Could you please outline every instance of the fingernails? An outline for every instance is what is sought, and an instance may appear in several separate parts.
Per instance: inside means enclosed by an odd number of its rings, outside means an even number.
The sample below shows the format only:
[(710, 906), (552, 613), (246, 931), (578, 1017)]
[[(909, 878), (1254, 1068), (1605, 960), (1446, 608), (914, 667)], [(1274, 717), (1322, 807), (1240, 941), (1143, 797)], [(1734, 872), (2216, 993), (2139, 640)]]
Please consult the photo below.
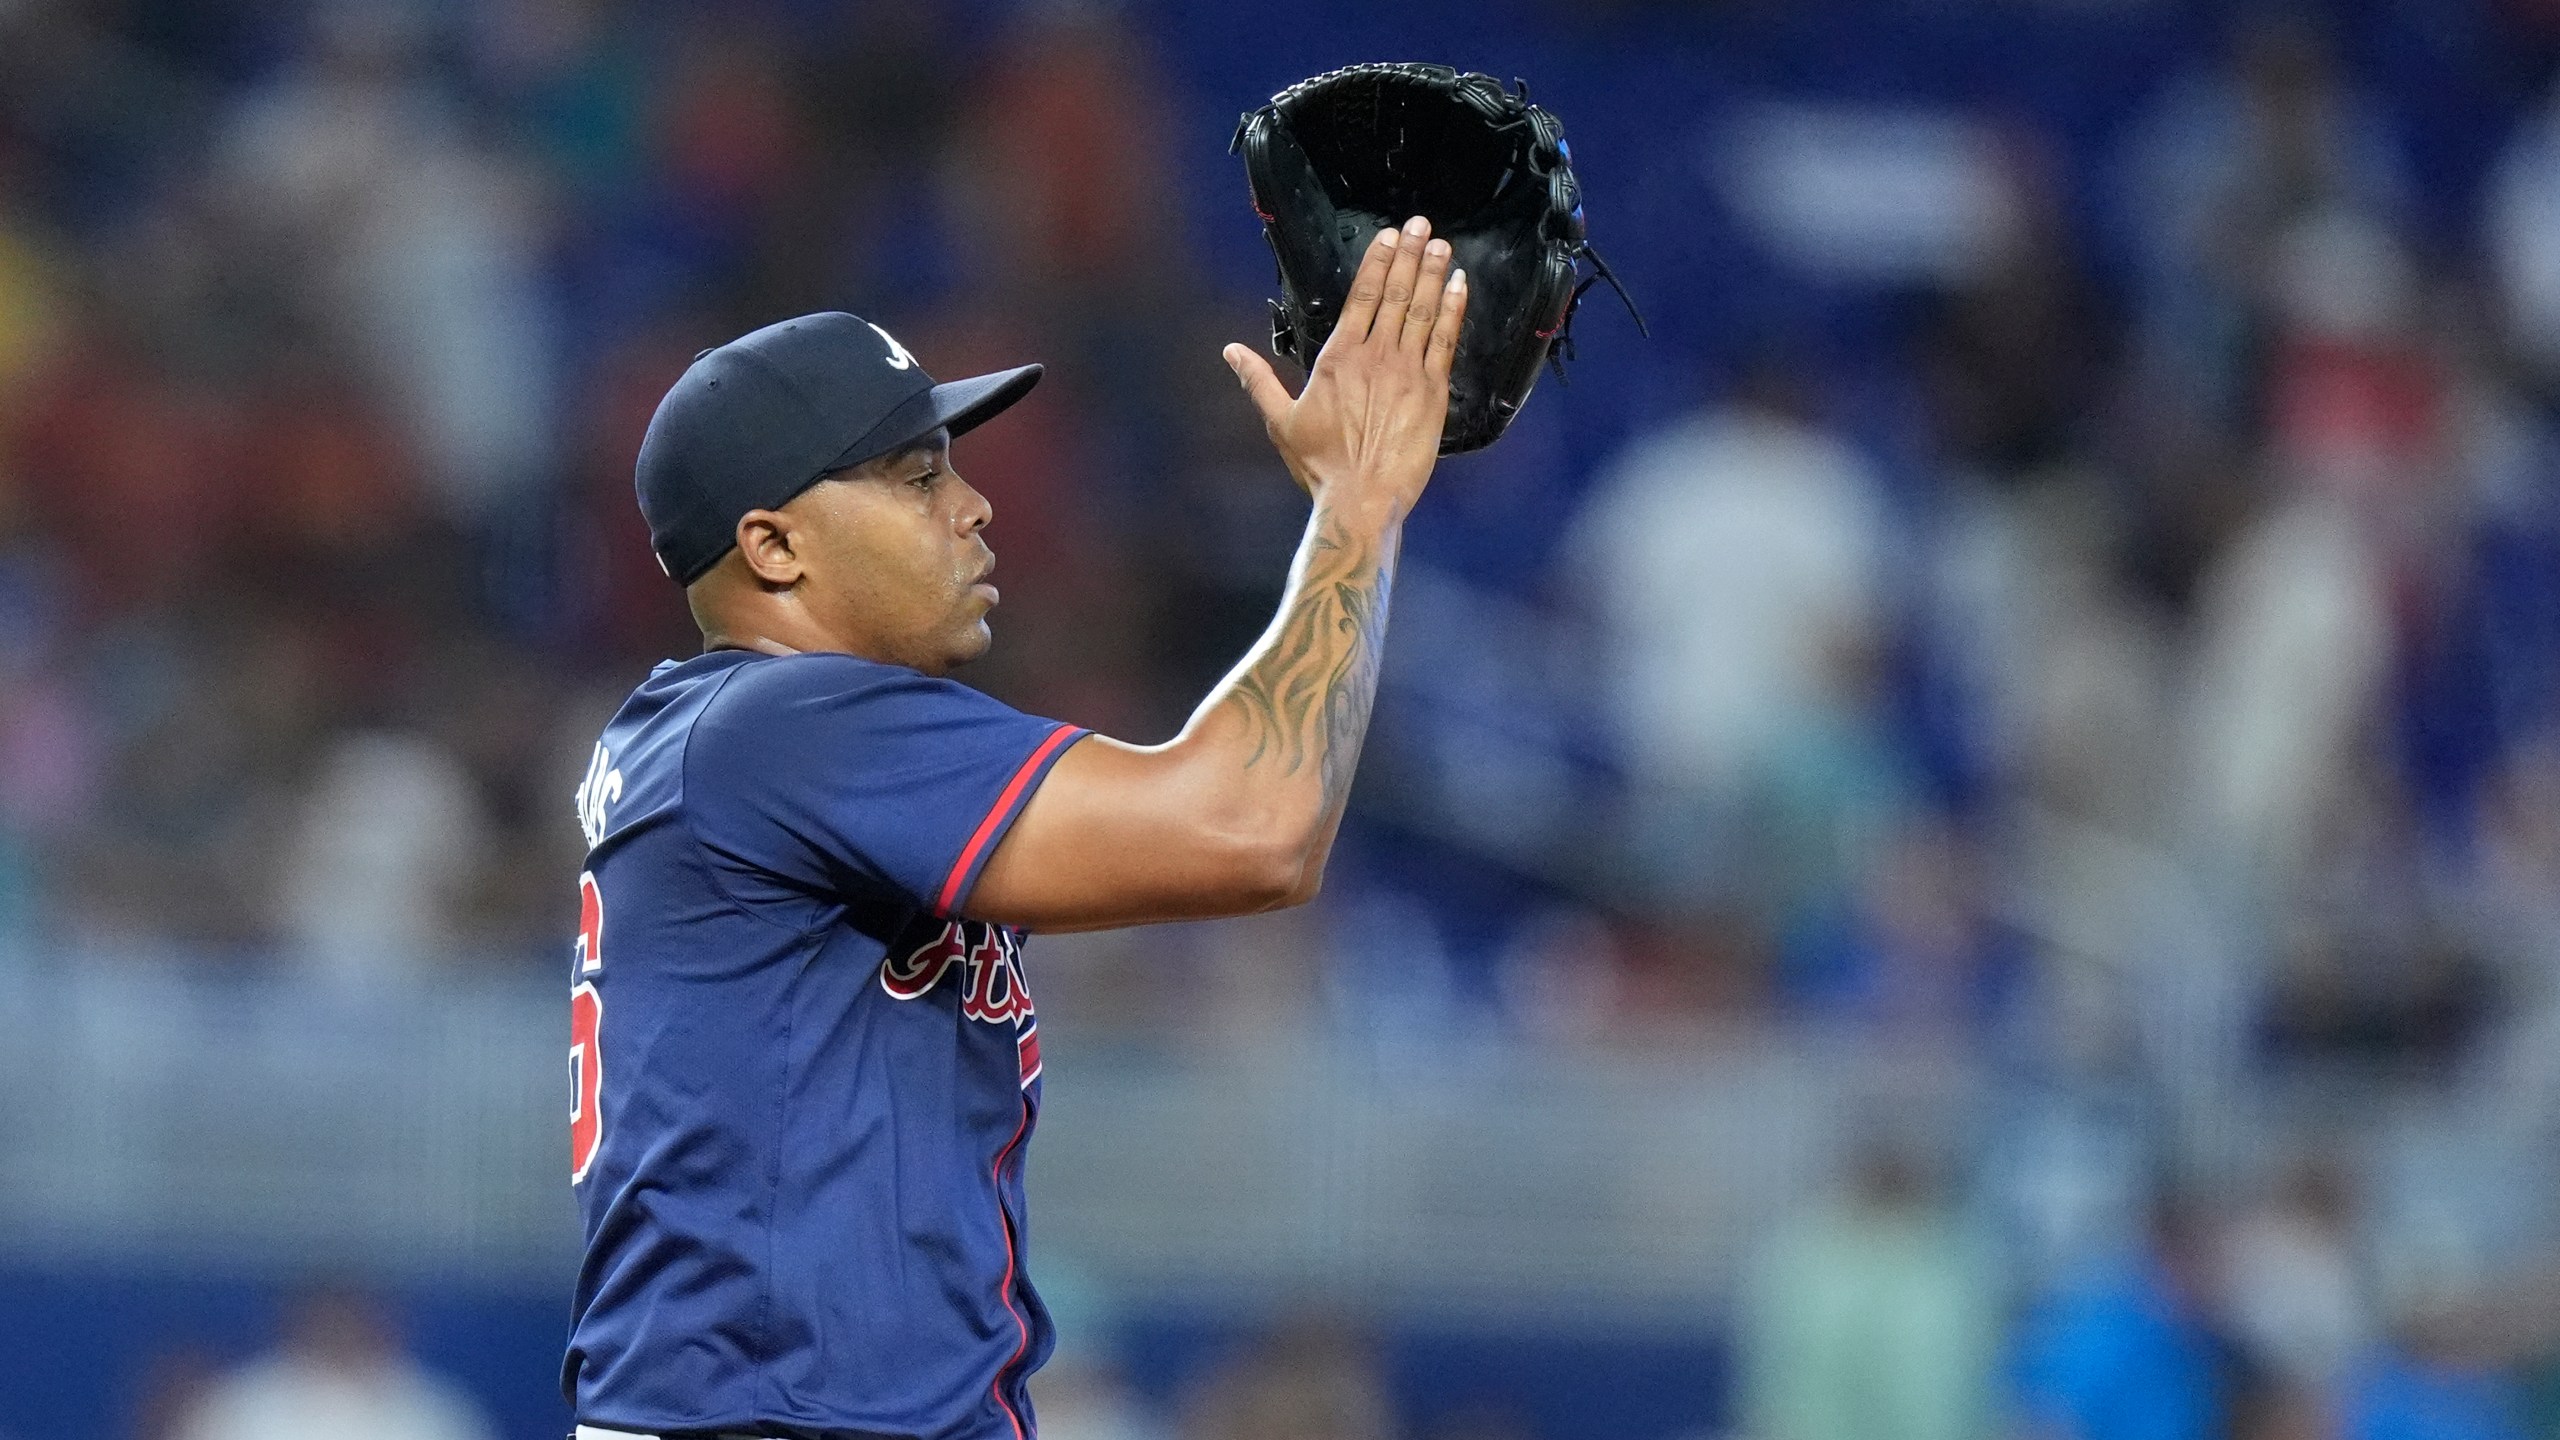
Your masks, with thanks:
[(1445, 257), (1451, 253), (1451, 248), (1445, 240), (1433, 239), (1426, 247), (1426, 254), (1434, 258), (1440, 258)]
[(1446, 287), (1450, 292), (1461, 292), (1465, 290), (1467, 285), (1465, 271), (1460, 268), (1451, 270)]
[(1398, 242), (1398, 232), (1392, 228), (1381, 229), (1376, 239), (1378, 244), (1387, 249), (1391, 250), (1395, 248)]
[(1427, 234), (1429, 230), (1429, 223), (1425, 217), (1417, 215), (1407, 221), (1404, 228), (1405, 233), (1418, 238)]

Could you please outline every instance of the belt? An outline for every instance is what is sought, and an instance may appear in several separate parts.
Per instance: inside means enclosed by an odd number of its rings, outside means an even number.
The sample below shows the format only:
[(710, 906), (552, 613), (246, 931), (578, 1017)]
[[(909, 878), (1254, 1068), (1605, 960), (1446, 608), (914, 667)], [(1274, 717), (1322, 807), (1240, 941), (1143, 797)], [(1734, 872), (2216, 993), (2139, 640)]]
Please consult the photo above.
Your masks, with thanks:
[[(631, 1432), (599, 1426), (578, 1424), (570, 1440), (663, 1440), (660, 1436), (637, 1432)], [(700, 1435), (697, 1440), (762, 1440), (762, 1437), (739, 1432), (729, 1432), (712, 1435)]]

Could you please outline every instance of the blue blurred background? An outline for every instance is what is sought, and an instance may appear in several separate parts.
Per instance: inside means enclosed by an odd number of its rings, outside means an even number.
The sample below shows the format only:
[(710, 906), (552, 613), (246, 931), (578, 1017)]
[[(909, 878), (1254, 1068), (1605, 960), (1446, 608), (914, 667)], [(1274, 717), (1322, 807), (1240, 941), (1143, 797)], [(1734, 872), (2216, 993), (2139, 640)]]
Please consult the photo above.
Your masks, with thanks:
[(646, 415), (693, 352), (782, 315), (841, 306), (884, 322), (942, 376), (1038, 358), (1048, 382), (956, 458), (995, 503), (1007, 601), (976, 683), (1023, 706), (1143, 741), (1163, 737), (1264, 623), (1303, 513), (1216, 352), (1263, 336), (1271, 268), (1227, 143), (1238, 113), (1303, 75), (1361, 59), (1430, 59), (1522, 78), (1568, 125), (1599, 245), (1653, 322), (1646, 341), (1604, 295), (1501, 445), (1447, 464), (1412, 523), (1378, 722), (1325, 896), (1305, 912), (1035, 945), (1049, 1068), (1031, 1247), (1066, 1343), (1035, 1389), (1049, 1440), (2504, 1440), (2560, 1433), (2560, 7), (2547, 0), (1304, 0), (1298, 4), (504, 0), (20, 0), (0, 5), (0, 1437), (550, 1439), (575, 1229), (563, 1161), (562, 1015), (578, 845), (568, 797), (602, 716), (693, 632), (649, 557), (628, 481)]

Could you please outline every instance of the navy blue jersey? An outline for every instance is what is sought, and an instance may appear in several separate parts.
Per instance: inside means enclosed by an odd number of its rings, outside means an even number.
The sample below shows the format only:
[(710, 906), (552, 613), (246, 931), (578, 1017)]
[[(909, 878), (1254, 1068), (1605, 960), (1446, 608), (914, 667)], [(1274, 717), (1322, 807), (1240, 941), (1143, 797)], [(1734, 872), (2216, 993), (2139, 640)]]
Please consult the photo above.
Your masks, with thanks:
[(839, 654), (775, 657), (720, 651), (660, 666), (606, 727), (577, 800), (589, 848), (573, 974), (573, 1173), (587, 1238), (563, 1383), (581, 1423), (645, 1433), (694, 1429), (965, 1440), (1027, 1440), (1033, 1428), (1024, 1382), (1051, 1348), (1050, 1323), (1023, 1269), (1024, 1154), (1040, 1105), (1037, 1028), (1016, 930), (956, 918), (989, 854), (1078, 729), (1026, 716), (960, 684)]

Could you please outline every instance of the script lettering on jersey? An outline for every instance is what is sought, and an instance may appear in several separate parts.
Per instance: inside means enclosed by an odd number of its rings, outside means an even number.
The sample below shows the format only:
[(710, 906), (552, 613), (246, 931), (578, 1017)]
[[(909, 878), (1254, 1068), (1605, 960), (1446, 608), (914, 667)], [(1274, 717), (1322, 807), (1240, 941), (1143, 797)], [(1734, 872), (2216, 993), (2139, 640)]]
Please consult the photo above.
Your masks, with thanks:
[(607, 827), (607, 807), (622, 797), (624, 783), (622, 773), (613, 766), (611, 754), (600, 742), (594, 748), (586, 774), (577, 790), (575, 800), (579, 824), (590, 849), (601, 843)]
[(896, 1000), (911, 1001), (924, 997), (956, 970), (962, 977), (961, 1013), (968, 1019), (984, 1023), (1016, 1026), (1021, 1085), (1027, 1087), (1039, 1076), (1041, 1065), (1033, 1000), (1023, 976), (1019, 936), (1008, 928), (973, 921), (953, 920), (930, 940), (901, 956), (893, 953), (880, 964), (882, 989)]
[(964, 970), (963, 1014), (975, 1021), (1011, 1025), (1033, 1016), (1033, 1001), (1021, 974), (1019, 941), (1010, 930), (978, 921), (948, 921), (939, 935), (901, 957), (893, 955), (883, 961), (880, 974), (884, 990), (898, 1000), (915, 1000), (929, 993), (956, 967)]

